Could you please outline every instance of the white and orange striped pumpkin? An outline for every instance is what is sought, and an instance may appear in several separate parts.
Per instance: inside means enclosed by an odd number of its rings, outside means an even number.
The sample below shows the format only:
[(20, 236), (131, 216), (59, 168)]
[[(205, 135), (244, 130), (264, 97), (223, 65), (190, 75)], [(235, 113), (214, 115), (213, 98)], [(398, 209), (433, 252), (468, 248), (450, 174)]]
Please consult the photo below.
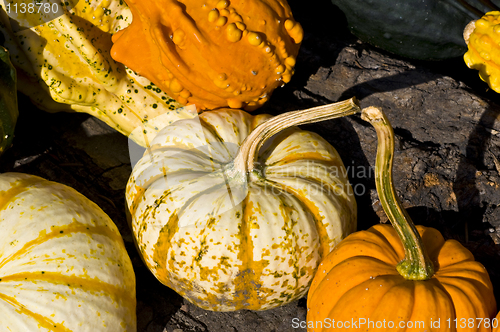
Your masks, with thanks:
[[(290, 126), (341, 116), (328, 108), (294, 112), (274, 117), (267, 115), (252, 116), (243, 111), (223, 109), (202, 113), (198, 119), (180, 120), (160, 131), (143, 157), (134, 168), (128, 183), (126, 195), (137, 246), (146, 264), (159, 281), (175, 290), (191, 302), (205, 309), (217, 311), (229, 311), (242, 309), (261, 310), (277, 307), (304, 296), (321, 259), (329, 253), (340, 240), (356, 229), (356, 203), (340, 157), (334, 148), (317, 134)], [(358, 106), (351, 100), (341, 105), (342, 111), (350, 112)]]
[(38, 331), (83, 332), (136, 331), (136, 318), (135, 277), (131, 262), (117, 228), (108, 216), (95, 204), (73, 189), (35, 176), (16, 173), (5, 173), (0, 176), (0, 331)]

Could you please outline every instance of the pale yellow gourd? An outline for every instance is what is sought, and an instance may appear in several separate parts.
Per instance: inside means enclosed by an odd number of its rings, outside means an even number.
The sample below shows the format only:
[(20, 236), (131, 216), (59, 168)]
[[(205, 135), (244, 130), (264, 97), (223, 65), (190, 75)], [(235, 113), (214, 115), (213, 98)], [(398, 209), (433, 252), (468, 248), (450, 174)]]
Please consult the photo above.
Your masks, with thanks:
[(136, 332), (136, 316), (135, 277), (131, 262), (118, 229), (108, 216), (95, 204), (73, 189), (35, 176), (16, 173), (0, 174), (0, 272), (0, 331), (29, 332), (33, 331), (74, 332)]

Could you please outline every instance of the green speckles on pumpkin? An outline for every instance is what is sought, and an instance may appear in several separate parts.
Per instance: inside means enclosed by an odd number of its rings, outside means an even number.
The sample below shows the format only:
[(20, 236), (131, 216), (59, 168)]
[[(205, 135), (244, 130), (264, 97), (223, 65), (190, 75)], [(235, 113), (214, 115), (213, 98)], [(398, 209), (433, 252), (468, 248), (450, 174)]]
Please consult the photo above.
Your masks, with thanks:
[(208, 245), (206, 245), (206, 239), (203, 239), (200, 244), (200, 249), (197, 256), (196, 256), (194, 260), (198, 263), (202, 260), (203, 256), (208, 252)]

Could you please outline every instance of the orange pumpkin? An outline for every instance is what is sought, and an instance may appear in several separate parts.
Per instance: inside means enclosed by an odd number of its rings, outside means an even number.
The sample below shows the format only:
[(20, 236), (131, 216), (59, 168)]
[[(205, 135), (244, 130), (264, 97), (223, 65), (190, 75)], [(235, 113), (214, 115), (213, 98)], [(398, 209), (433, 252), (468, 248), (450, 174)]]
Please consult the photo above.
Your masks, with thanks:
[(251, 110), (260, 107), (269, 97), (274, 89), (288, 82), (293, 74), (296, 58), (303, 35), (302, 26), (293, 19), (290, 8), (285, 0), (209, 0), (205, 1), (175, 0), (144, 1), (138, 0), (130, 0), (126, 2), (132, 11), (133, 20), (131, 25), (113, 36), (112, 57), (153, 82), (161, 89), (183, 104), (193, 104), (202, 109), (213, 109), (222, 107), (241, 108)]
[(309, 332), (329, 331), (334, 326), (337, 330), (356, 331), (490, 331), (492, 319), (496, 313), (496, 305), (490, 279), (484, 267), (474, 260), (472, 253), (455, 240), (445, 240), (436, 229), (419, 226), (415, 227), (396, 196), (392, 180), (392, 169), (394, 142), (392, 127), (378, 108), (363, 109), (363, 118), (371, 122), (377, 131), (379, 138), (375, 173), (377, 189), (381, 203), (393, 226), (380, 224), (369, 229), (352, 234), (342, 241), (325, 259), (320, 265), (309, 290), (307, 322)]
[(499, 312), (496, 317), (492, 320), (491, 321), (492, 332), (500, 332), (500, 312)]

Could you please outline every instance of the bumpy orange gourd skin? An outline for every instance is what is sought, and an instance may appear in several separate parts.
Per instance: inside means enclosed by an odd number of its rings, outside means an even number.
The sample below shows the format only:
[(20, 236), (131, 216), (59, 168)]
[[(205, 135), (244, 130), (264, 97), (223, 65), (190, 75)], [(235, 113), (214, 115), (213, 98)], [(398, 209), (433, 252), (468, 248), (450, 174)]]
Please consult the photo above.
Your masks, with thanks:
[(157, 1), (127, 0), (133, 14), (133, 24), (114, 35), (111, 54), (114, 59), (123, 63), (137, 73), (149, 79), (182, 104), (194, 104), (201, 109), (213, 109), (222, 107), (241, 108), (251, 110), (259, 107), (265, 103), (274, 89), (290, 81), (293, 74), (296, 58), (303, 36), (302, 26), (294, 20), (290, 8), (285, 0), (210, 0), (203, 1), (183, 0), (161, 0)]
[[(405, 280), (396, 270), (396, 266), (404, 257), (403, 246), (392, 226), (380, 224), (365, 231), (353, 233), (341, 242), (321, 263), (311, 285), (308, 297), (307, 332), (331, 331), (324, 323), (329, 322), (359, 322), (364, 320), (366, 324), (334, 329), (351, 331), (491, 331), (485, 324), (479, 324), (478, 318), (486, 318), (490, 320), (496, 315), (496, 304), (493, 294), (492, 285), (486, 270), (479, 262), (474, 261), (472, 253), (455, 240), (444, 241), (443, 237), (436, 229), (417, 226), (424, 245), (435, 267), (435, 274), (431, 279), (424, 281)], [(460, 328), (461, 322), (470, 318), (474, 320), (474, 328)], [(413, 328), (399, 328), (400, 321), (404, 324), (411, 322)], [(393, 322), (394, 328), (390, 327), (388, 322)], [(426, 324), (417, 326), (417, 321)], [(368, 320), (374, 323), (368, 327)], [(373, 327), (379, 321), (379, 328)], [(318, 322), (324, 322), (321, 328)], [(437, 328), (438, 319), (441, 327)], [(384, 321), (386, 328), (381, 327)]]
[(481, 19), (475, 21), (475, 26), (473, 32), (467, 37), (468, 50), (464, 55), (464, 61), (469, 68), (478, 70), (480, 78), (484, 81), (496, 92), (500, 93), (500, 48), (498, 47), (500, 40), (500, 11), (494, 11), (485, 14)]

